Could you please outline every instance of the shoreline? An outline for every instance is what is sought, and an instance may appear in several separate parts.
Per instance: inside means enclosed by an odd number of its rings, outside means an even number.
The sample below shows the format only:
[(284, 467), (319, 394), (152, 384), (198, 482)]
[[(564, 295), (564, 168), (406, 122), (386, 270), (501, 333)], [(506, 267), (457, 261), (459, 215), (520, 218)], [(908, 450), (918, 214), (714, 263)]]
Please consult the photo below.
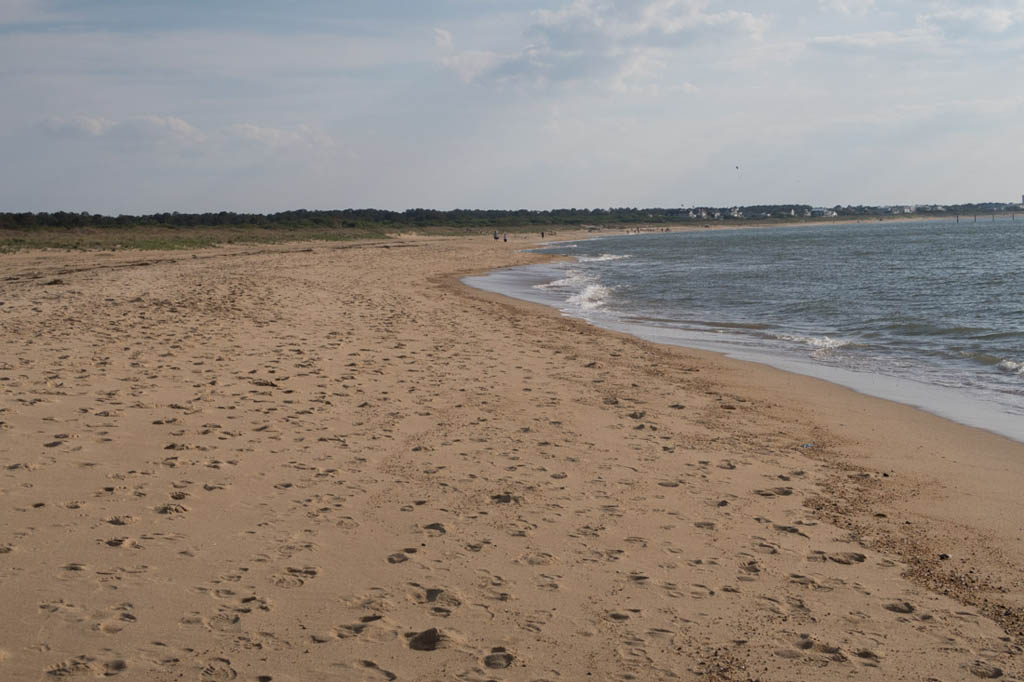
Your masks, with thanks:
[(1018, 491), (1024, 484), (1024, 446), (994, 435), (821, 381), (703, 351), (659, 345), (562, 316), (554, 309), (477, 290), (458, 282), (466, 273), (543, 260), (513, 249), (536, 240), (510, 234), (510, 245), (476, 237), (206, 250), (148, 257), (137, 254), (15, 254), (0, 257), (9, 278), (0, 283), (0, 349), (8, 360), (0, 375), (0, 575), (9, 618), (0, 622), (0, 677), (118, 674), (128, 679), (465, 679), (828, 680), (855, 673), (860, 679), (1020, 677), (1024, 624), (1024, 564)]
[[(875, 431), (872, 425), (884, 421), (906, 422), (911, 438), (927, 438), (927, 446), (939, 450), (953, 443), (966, 450), (973, 439), (983, 441), (986, 452), (995, 453), (1000, 465), (1015, 469), (1012, 483), (1000, 487), (1001, 499), (1006, 506), (1014, 503), (1014, 491), (1024, 484), (1024, 442), (993, 430), (955, 420), (919, 406), (868, 393), (830, 379), (755, 360), (732, 357), (726, 352), (648, 340), (630, 333), (593, 324), (581, 318), (566, 316), (554, 307), (479, 288), (461, 281), (467, 277), (484, 275), (492, 271), (475, 269), (451, 275), (450, 286), (462, 287), (479, 295), (492, 296), (512, 305), (574, 321), (609, 334), (621, 336), (685, 355), (706, 356), (729, 367), (731, 376), (755, 377), (756, 390), (774, 395), (783, 392), (794, 401), (794, 392), (813, 397), (798, 399), (802, 407), (818, 414), (821, 421), (840, 426), (838, 440), (854, 447), (837, 468), (855, 470), (856, 478), (868, 473), (864, 480), (890, 477), (894, 471), (916, 479), (917, 485), (931, 477), (925, 486), (945, 490), (950, 479), (967, 482), (974, 464), (967, 458), (951, 463), (956, 471), (937, 474), (927, 456), (910, 461), (894, 462), (871, 453), (885, 447), (880, 440), (865, 439), (864, 433)], [(854, 521), (835, 501), (815, 500), (811, 506), (837, 525), (851, 531), (872, 547), (895, 552), (911, 567), (907, 575), (932, 590), (953, 595), (964, 604), (981, 608), (1024, 645), (1024, 597), (1009, 601), (1016, 606), (988, 603), (988, 599), (972, 593), (973, 584), (998, 584), (997, 570), (983, 577), (967, 575), (945, 564), (943, 546), (966, 547), (972, 557), (980, 552), (999, 553), (997, 546), (979, 547), (973, 541), (977, 527), (957, 528), (960, 509), (931, 518), (937, 527), (926, 529), (924, 538), (917, 527), (910, 531), (888, 521), (888, 515), (865, 516), (880, 500), (893, 501), (866, 486), (855, 486), (857, 495), (865, 497), (853, 503), (846, 483), (835, 476), (825, 488), (831, 495), (853, 505), (864, 517)], [(1024, 545), (1005, 562), (1024, 578)], [(923, 513), (928, 505), (920, 504), (899, 508), (907, 516)], [(964, 493), (973, 499), (983, 498), (991, 493), (982, 485)], [(944, 544), (928, 536), (938, 532), (952, 535)], [(729, 383), (730, 390), (741, 391), (747, 387), (735, 380)], [(989, 516), (1000, 516), (999, 504), (990, 504)], [(557, 262), (570, 257), (554, 255), (538, 262)], [(558, 241), (571, 242), (594, 237), (585, 234), (577, 238), (565, 237)], [(995, 543), (1019, 542), (1023, 539), (1015, 535)], [(778, 225), (778, 227), (796, 227), (810, 224)], [(730, 226), (742, 229), (765, 226)], [(913, 525), (913, 521), (905, 520), (903, 526)]]
[[(655, 343), (719, 353), (737, 360), (771, 366), (780, 370), (823, 380), (865, 395), (909, 406), (968, 427), (978, 428), (1024, 444), (1024, 428), (1021, 417), (999, 409), (999, 405), (967, 394), (957, 389), (923, 382), (910, 378), (868, 372), (816, 363), (796, 353), (782, 353), (738, 344), (728, 340), (686, 338), (685, 333), (677, 333), (671, 328), (646, 327), (642, 324), (610, 321), (598, 322), (582, 315), (562, 310), (557, 301), (541, 302), (540, 297), (528, 295), (528, 285), (515, 282), (489, 282), (490, 278), (508, 270), (503, 268), (494, 271), (476, 272), (465, 277), (463, 283), (468, 286), (555, 309), (561, 314), (582, 320), (599, 328), (624, 333)], [(535, 265), (572, 261), (573, 254), (544, 254), (552, 257)], [(546, 241), (528, 248), (543, 248), (552, 244)], [(533, 266), (529, 265), (514, 269), (524, 273)], [(557, 243), (569, 243), (589, 238), (561, 240)]]

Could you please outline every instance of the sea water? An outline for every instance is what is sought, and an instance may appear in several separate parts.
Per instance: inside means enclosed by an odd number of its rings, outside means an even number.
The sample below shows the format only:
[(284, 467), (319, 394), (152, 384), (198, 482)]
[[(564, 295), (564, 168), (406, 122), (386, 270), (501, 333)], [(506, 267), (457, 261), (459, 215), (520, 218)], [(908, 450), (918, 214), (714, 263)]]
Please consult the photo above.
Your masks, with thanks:
[(565, 314), (654, 341), (713, 350), (840, 383), (862, 392), (908, 404), (1024, 442), (1024, 216), (1001, 218), (894, 222), (730, 229), (625, 235), (546, 245), (538, 251), (571, 257), (568, 262), (507, 269), (464, 280), (472, 286), (556, 307)]

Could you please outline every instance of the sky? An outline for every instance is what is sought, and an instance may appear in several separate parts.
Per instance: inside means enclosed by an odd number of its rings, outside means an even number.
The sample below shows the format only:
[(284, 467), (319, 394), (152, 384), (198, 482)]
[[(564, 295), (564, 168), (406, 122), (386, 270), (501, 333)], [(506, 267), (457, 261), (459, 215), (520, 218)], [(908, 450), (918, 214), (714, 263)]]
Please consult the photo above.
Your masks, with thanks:
[(200, 0), (0, 0), (0, 211), (85, 211), (103, 214), (353, 208), (572, 208), (711, 206), (798, 203), (826, 206), (1018, 201), (1024, 187), (1024, 0)]

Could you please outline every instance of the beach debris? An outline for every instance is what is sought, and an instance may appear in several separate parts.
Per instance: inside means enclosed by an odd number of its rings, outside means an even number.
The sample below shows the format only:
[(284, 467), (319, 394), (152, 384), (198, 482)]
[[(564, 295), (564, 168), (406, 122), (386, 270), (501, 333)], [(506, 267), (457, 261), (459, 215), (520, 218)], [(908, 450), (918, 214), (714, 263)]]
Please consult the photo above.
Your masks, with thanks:
[(941, 553), (938, 558), (941, 560), (947, 560), (951, 558), (951, 555), (950, 555), (946, 553)]

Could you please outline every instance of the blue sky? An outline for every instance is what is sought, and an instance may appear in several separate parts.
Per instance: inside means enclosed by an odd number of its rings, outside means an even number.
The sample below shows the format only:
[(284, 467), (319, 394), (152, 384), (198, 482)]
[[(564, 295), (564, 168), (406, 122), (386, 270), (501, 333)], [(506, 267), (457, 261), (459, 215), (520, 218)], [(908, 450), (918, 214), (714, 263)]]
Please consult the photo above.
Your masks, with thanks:
[(70, 210), (109, 213), (352, 207), (511, 208), (713, 205), (798, 202), (825, 205), (1018, 200), (1024, 190), (1024, 0), (440, 0), (240, 1), (0, 0), (0, 211)]

